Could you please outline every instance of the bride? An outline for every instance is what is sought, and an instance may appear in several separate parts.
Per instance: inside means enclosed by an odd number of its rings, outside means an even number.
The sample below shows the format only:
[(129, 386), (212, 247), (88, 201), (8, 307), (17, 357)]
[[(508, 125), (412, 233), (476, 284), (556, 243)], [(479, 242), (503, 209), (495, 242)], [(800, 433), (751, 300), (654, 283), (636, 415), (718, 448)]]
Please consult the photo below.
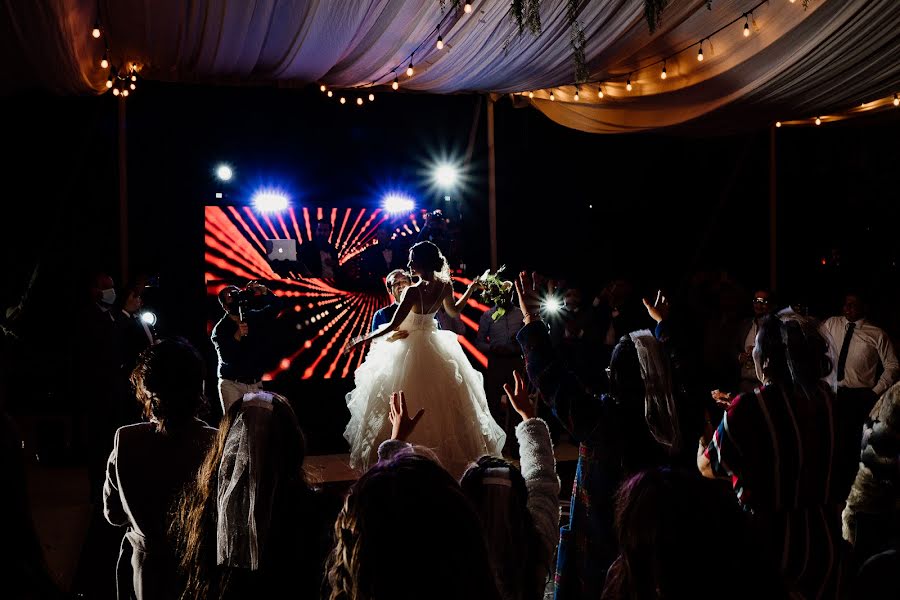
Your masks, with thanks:
[(425, 414), (409, 437), (408, 442), (431, 448), (454, 477), (460, 477), (468, 464), (485, 454), (499, 456), (507, 435), (491, 416), (484, 391), (482, 375), (471, 366), (454, 333), (437, 329), (434, 317), (441, 304), (451, 317), (457, 316), (480, 284), (475, 280), (460, 299), (454, 303), (448, 263), (436, 245), (428, 241), (415, 244), (410, 250), (408, 268), (420, 281), (406, 289), (390, 324), (352, 341), (347, 349), (374, 340), (365, 360), (355, 372), (356, 388), (345, 397), (351, 417), (343, 435), (351, 445), (350, 466), (363, 471), (377, 461), (377, 446), (391, 435), (389, 416), (391, 393), (403, 390), (411, 415), (423, 409)]

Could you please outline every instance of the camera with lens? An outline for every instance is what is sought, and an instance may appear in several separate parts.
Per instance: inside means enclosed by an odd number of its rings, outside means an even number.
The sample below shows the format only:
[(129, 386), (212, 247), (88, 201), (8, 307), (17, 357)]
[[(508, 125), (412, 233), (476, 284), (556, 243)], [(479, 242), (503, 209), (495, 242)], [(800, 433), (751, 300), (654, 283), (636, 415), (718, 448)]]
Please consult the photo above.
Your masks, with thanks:
[(249, 310), (255, 308), (262, 294), (261, 285), (256, 282), (250, 282), (246, 287), (240, 288), (232, 294), (233, 301), (237, 304), (240, 321), (244, 321), (245, 313)]

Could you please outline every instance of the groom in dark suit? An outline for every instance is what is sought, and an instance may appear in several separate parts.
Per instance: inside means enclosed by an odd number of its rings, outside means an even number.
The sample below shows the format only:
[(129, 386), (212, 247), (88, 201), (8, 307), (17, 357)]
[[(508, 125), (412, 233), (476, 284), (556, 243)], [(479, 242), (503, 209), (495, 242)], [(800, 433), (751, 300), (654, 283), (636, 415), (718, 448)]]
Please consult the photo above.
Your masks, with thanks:
[(389, 294), (392, 296), (393, 300), (392, 304), (377, 311), (374, 316), (372, 321), (371, 330), (374, 331), (379, 327), (390, 322), (394, 315), (398, 307), (403, 291), (411, 285), (411, 281), (409, 275), (401, 269), (395, 269), (388, 274), (385, 279), (385, 285)]

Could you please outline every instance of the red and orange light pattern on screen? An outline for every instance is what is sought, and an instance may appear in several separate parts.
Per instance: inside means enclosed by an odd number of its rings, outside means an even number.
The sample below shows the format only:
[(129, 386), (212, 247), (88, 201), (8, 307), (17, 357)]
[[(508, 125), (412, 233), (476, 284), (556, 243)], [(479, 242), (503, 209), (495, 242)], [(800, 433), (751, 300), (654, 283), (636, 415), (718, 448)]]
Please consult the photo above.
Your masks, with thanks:
[[(287, 327), (296, 328), (297, 349), (282, 358), (264, 375), (266, 381), (287, 374), (297, 374), (301, 379), (350, 377), (364, 359), (365, 350), (358, 347), (345, 355), (341, 352), (349, 340), (368, 331), (375, 312), (390, 302), (388, 295), (338, 289), (331, 281), (303, 278), (292, 272), (287, 278), (276, 274), (268, 264), (263, 239), (297, 239), (298, 246), (312, 239), (316, 220), (326, 218), (331, 222), (333, 230), (329, 241), (336, 247), (340, 266), (348, 263), (374, 243), (377, 229), (390, 218), (381, 209), (304, 207), (272, 215), (257, 215), (248, 207), (207, 206), (205, 210), (205, 256), (207, 293), (213, 297), (224, 287), (233, 282), (243, 283), (254, 279), (263, 280), (286, 304), (280, 320)], [(420, 229), (415, 215), (410, 215), (405, 223), (392, 223), (396, 236), (414, 236)], [(477, 320), (488, 307), (471, 299), (467, 304), (480, 314), (474, 320), (462, 314), (462, 321), (476, 333), (478, 328)], [(462, 334), (459, 339), (466, 351), (483, 367), (488, 359)], [(471, 281), (459, 278), (466, 285)]]

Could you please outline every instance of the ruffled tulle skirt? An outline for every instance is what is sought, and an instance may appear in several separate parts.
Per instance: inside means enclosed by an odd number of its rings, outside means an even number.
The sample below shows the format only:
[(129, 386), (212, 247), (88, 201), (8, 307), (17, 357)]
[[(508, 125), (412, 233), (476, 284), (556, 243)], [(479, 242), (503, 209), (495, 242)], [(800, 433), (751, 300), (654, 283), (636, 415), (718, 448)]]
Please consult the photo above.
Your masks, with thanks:
[(364, 471), (377, 461), (378, 444), (390, 437), (389, 407), (391, 393), (402, 390), (405, 394), (409, 416), (415, 415), (421, 407), (426, 411), (407, 441), (432, 449), (447, 470), (458, 478), (471, 462), (486, 454), (500, 456), (507, 435), (490, 415), (484, 391), (482, 375), (472, 367), (453, 332), (438, 330), (412, 330), (406, 339), (393, 342), (379, 341), (373, 344), (365, 360), (355, 373), (356, 388), (345, 397), (352, 416), (343, 434), (351, 446), (350, 463), (353, 468)]

